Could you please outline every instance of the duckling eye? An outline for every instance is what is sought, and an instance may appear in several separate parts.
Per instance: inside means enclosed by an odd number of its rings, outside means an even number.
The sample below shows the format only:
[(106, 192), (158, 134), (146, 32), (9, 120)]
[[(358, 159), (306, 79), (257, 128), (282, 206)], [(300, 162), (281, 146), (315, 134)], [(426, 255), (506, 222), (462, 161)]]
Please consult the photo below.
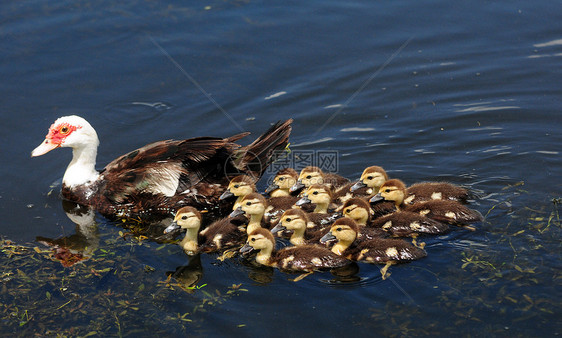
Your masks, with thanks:
[(368, 176), (367, 178), (368, 180), (372, 180), (373, 178), (373, 176)]
[(286, 178), (282, 177), (277, 178), (280, 180), (278, 181), (282, 181)]
[(342, 229), (343, 228), (339, 227), (335, 230), (338, 231), (342, 231)]
[(286, 218), (286, 220), (287, 222), (291, 222), (293, 220), (290, 218)]
[(241, 186), (237, 184), (233, 186), (235, 187), (233, 188), (238, 188)]
[(388, 193), (392, 191), (390, 189), (386, 189), (385, 192)]
[(318, 191), (314, 191), (313, 194), (314, 195), (318, 195), (319, 192)]
[(351, 208), (349, 208), (345, 210), (345, 213), (350, 213), (351, 212)]
[(252, 202), (248, 201), (249, 202), (246, 202), (247, 207), (248, 206), (252, 205)]
[(186, 220), (189, 218), (185, 215), (181, 217), (182, 220)]
[(256, 239), (254, 238), (249, 239), (253, 242), (255, 242)]
[(310, 179), (313, 177), (311, 175), (307, 175), (306, 178), (306, 179)]

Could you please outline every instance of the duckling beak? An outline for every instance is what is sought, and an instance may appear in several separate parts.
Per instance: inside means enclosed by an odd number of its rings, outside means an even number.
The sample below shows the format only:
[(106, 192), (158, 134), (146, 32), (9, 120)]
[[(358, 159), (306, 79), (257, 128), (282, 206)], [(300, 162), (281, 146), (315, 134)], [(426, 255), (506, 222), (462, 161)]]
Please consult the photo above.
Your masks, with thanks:
[(359, 189), (367, 187), (367, 185), (361, 181), (357, 181), (350, 189), (350, 191), (353, 192)]
[(278, 232), (286, 230), (287, 228), (284, 226), (279, 222), (275, 227), (270, 230), (272, 234), (276, 234)]
[(268, 186), (265, 191), (266, 194), (270, 194), (271, 192), (276, 190), (280, 188), (279, 187), (277, 184), (272, 184)]
[(250, 252), (254, 250), (254, 248), (247, 243), (245, 245), (240, 248), (239, 252), (243, 254), (249, 253)]
[(305, 186), (302, 182), (302, 181), (299, 180), (288, 190), (291, 192), (296, 192), (301, 190), (306, 187)]
[(228, 189), (224, 191), (219, 198), (219, 200), (224, 200), (229, 198), (234, 197), (234, 194)]
[(385, 200), (383, 196), (379, 193), (375, 195), (368, 201), (371, 203), (377, 203), (381, 202)]
[(245, 213), (242, 209), (243, 208), (239, 207), (238, 208), (231, 212), (229, 216), (230, 217), (232, 218), (235, 217), (242, 215), (246, 214)]
[(295, 204), (297, 206), (303, 206), (301, 205), (312, 203), (312, 202), (307, 196), (303, 196), (302, 198), (298, 200)]
[(164, 232), (165, 234), (181, 229), (181, 228), (177, 223), (176, 221), (173, 221), (169, 226), (165, 228)]
[(329, 241), (334, 240), (337, 238), (331, 232), (326, 233), (320, 240), (320, 243), (325, 244)]

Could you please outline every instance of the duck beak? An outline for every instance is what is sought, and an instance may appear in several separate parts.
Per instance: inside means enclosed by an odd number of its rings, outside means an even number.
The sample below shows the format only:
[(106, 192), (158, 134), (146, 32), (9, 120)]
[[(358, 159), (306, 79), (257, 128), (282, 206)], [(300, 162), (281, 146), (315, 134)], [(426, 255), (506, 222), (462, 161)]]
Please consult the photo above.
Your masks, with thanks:
[(243, 254), (249, 253), (250, 252), (254, 250), (254, 248), (247, 243), (245, 245), (240, 248), (239, 252)]
[(224, 200), (232, 197), (235, 195), (228, 189), (224, 191), (219, 198), (219, 200)]
[(381, 202), (385, 200), (383, 196), (379, 193), (375, 195), (368, 201), (371, 203), (377, 203)]
[(306, 186), (301, 182), (303, 181), (298, 180), (290, 189), (289, 191), (292, 192), (296, 192), (301, 190)]
[(329, 241), (334, 240), (337, 238), (331, 232), (326, 233), (320, 240), (320, 243), (325, 244)]
[(270, 231), (272, 234), (276, 234), (276, 233), (281, 231), (285, 231), (287, 228), (280, 223), (282, 222), (279, 222), (275, 227), (270, 230)]
[(367, 187), (367, 185), (361, 181), (357, 181), (350, 189), (350, 191), (353, 192), (359, 189)]
[(279, 187), (277, 184), (273, 184), (269, 185), (265, 191), (266, 194), (270, 194), (271, 192), (276, 190), (280, 188)]
[(303, 206), (301, 205), (312, 203), (312, 202), (307, 196), (303, 196), (302, 198), (298, 200), (295, 204), (297, 206)]
[(166, 234), (177, 230), (181, 228), (177, 223), (176, 221), (173, 221), (169, 226), (165, 228), (164, 233)]
[(45, 139), (41, 144), (32, 151), (31, 156), (31, 157), (35, 157), (43, 155), (52, 150), (56, 148), (60, 147), (60, 144), (54, 143), (49, 139)]
[(245, 213), (242, 209), (243, 208), (239, 207), (238, 208), (231, 212), (229, 216), (230, 217), (232, 218), (235, 217), (242, 215), (246, 214)]

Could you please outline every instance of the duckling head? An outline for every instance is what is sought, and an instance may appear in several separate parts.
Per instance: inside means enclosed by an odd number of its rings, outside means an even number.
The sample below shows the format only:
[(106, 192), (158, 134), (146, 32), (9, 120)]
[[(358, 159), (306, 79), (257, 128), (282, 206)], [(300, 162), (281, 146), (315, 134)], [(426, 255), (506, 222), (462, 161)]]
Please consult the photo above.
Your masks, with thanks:
[(261, 264), (267, 265), (272, 252), (275, 247), (275, 239), (269, 230), (261, 228), (255, 230), (248, 235), (247, 243), (240, 249), (241, 254), (245, 254), (255, 250), (259, 251), (256, 257), (256, 261)]
[(232, 179), (229, 183), (228, 188), (224, 192), (219, 198), (219, 200), (224, 200), (234, 196), (238, 197), (245, 196), (255, 191), (255, 181), (250, 176), (244, 175), (238, 175)]
[(342, 209), (344, 216), (353, 219), (359, 225), (365, 226), (369, 221), (372, 213), (369, 203), (365, 200), (361, 198), (352, 198), (345, 203)]
[(267, 188), (265, 192), (271, 197), (276, 197), (289, 196), (291, 187), (295, 185), (297, 181), (298, 177), (297, 173), (294, 169), (290, 168), (284, 168), (279, 171), (275, 176), (272, 183)]
[(406, 187), (404, 183), (400, 180), (396, 179), (391, 179), (384, 183), (380, 188), (378, 193), (370, 199), (370, 203), (376, 203), (382, 201), (390, 201), (394, 202), (397, 207), (403, 203), (406, 193)]
[(164, 233), (169, 233), (175, 230), (182, 229), (186, 230), (191, 229), (195, 229), (197, 232), (201, 225), (201, 216), (200, 212), (196, 209), (190, 206), (186, 206), (179, 209), (176, 214), (173, 221), (164, 231)]
[(315, 184), (324, 184), (324, 175), (323, 171), (319, 168), (314, 166), (308, 166), (303, 168), (300, 173), (296, 184), (291, 187), (290, 192), (296, 192), (309, 187)]
[(358, 182), (352, 186), (350, 190), (353, 192), (359, 189), (363, 188), (367, 188), (371, 190), (368, 194), (377, 193), (382, 185), (386, 182), (389, 178), (386, 172), (382, 167), (378, 166), (370, 166), (364, 170)]
[(301, 206), (308, 203), (312, 203), (316, 205), (314, 212), (321, 213), (326, 213), (329, 206), (332, 200), (332, 195), (331, 191), (328, 186), (319, 184), (314, 184), (307, 189), (302, 198), (298, 201), (296, 203), (297, 206)]
[(337, 220), (333, 223), (331, 227), (329, 232), (320, 239), (320, 242), (324, 244), (331, 240), (336, 239), (337, 243), (332, 249), (333, 253), (340, 254), (355, 241), (358, 231), (358, 227), (354, 220), (350, 218), (345, 217)]
[(281, 217), (277, 225), (272, 229), (271, 228), (271, 233), (274, 234), (280, 231), (288, 230), (299, 231), (303, 231), (306, 229), (308, 222), (308, 218), (305, 212), (301, 209), (290, 209), (285, 211)]

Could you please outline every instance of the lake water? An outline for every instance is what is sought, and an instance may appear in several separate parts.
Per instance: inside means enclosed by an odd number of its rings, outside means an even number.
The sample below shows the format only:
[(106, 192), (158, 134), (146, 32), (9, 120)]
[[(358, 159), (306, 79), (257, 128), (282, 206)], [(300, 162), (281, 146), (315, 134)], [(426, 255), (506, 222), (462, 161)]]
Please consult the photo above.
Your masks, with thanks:
[[(560, 110), (562, 91), (562, 7), (558, 1), (319, 1), (274, 3), (257, 1), (162, 2), (52, 1), (4, 1), (0, 6), (1, 139), (0, 234), (3, 238), (2, 281), (0, 288), (1, 335), (88, 335), (293, 336), (384, 335), (547, 336), (560, 334), (562, 272), (560, 238), (562, 116)], [(221, 261), (211, 254), (190, 260), (177, 245), (147, 239), (98, 215), (86, 234), (67, 215), (57, 192), (72, 152), (64, 148), (31, 160), (29, 152), (43, 140), (49, 126), (59, 115), (80, 114), (96, 128), (101, 141), (98, 157), (99, 168), (118, 156), (155, 140), (201, 136), (229, 136), (244, 130), (252, 132), (246, 144), (278, 120), (294, 118), (291, 147), (294, 152), (331, 153), (337, 173), (356, 180), (366, 166), (380, 165), (407, 183), (442, 179), (470, 188), (476, 197), (469, 205), (487, 217), (474, 231), (457, 228), (444, 236), (425, 238), (427, 258), (390, 268), (391, 276), (383, 281), (378, 265), (361, 264), (350, 278), (318, 272), (298, 282), (290, 281), (297, 276), (255, 267), (237, 258)], [(79, 244), (89, 259), (65, 268), (36, 237), (57, 238)], [(263, 191), (271, 174), (267, 173), (258, 186)], [(167, 281), (168, 273), (181, 271)]]

